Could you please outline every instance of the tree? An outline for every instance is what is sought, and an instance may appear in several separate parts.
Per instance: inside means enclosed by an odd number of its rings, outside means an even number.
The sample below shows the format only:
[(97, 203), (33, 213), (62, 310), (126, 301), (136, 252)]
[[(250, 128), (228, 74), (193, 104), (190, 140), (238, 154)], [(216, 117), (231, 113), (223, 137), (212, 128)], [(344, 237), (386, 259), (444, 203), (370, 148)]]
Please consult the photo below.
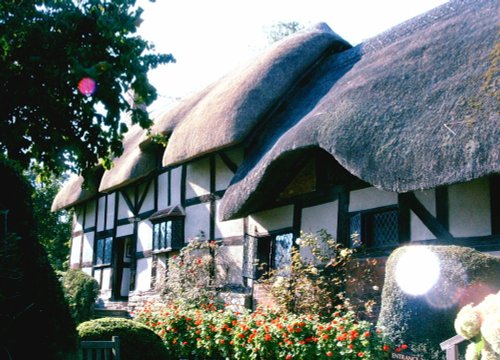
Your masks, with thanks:
[[(148, 81), (147, 72), (159, 65), (174, 61), (172, 54), (155, 54), (153, 45), (136, 35), (142, 11), (133, 0), (1, 0), (0, 6), (0, 161), (3, 188), (0, 192), (0, 220), (8, 216), (7, 231), (0, 232), (0, 320), (3, 329), (0, 333), (0, 358), (27, 359), (34, 348), (40, 358), (65, 359), (76, 349), (76, 332), (59, 283), (47, 259), (47, 255), (38, 242), (30, 186), (20, 174), (35, 160), (46, 180), (52, 174), (58, 175), (69, 168), (74, 171), (93, 167), (99, 162), (108, 167), (112, 157), (121, 153), (123, 134), (129, 129), (120, 119), (123, 114), (129, 113), (132, 123), (147, 127), (152, 123), (144, 108), (156, 99), (156, 91)], [(24, 333), (36, 334), (30, 338), (30, 346), (26, 347)], [(125, 95), (128, 91), (134, 93), (134, 102), (130, 104)]]
[(273, 43), (278, 41), (305, 28), (299, 22), (293, 21), (290, 22), (279, 22), (272, 25), (267, 31), (267, 36), (269, 43)]
[(37, 224), (36, 233), (38, 241), (44, 248), (53, 269), (57, 271), (62, 271), (67, 270), (72, 226), (71, 219), (71, 211), (51, 212), (51, 205), (55, 196), (60, 189), (64, 178), (50, 177), (43, 182), (36, 176), (37, 170), (31, 169), (27, 174), (34, 190), (32, 194), (33, 211)]
[(156, 99), (156, 92), (147, 79), (147, 70), (175, 60), (171, 54), (155, 54), (153, 45), (134, 34), (141, 21), (142, 9), (135, 7), (136, 0), (41, 0), (21, 1), (7, 0), (0, 2), (0, 96), (0, 150), (26, 168), (33, 157), (42, 165), (45, 172), (60, 173), (69, 167), (73, 170), (86, 169), (101, 161), (109, 166), (111, 157), (121, 153), (121, 140), (128, 127), (119, 118), (126, 112), (130, 113), (132, 122), (148, 128), (151, 122), (143, 106), (134, 106), (128, 102), (124, 94), (131, 89), (135, 95), (135, 104), (148, 106)]

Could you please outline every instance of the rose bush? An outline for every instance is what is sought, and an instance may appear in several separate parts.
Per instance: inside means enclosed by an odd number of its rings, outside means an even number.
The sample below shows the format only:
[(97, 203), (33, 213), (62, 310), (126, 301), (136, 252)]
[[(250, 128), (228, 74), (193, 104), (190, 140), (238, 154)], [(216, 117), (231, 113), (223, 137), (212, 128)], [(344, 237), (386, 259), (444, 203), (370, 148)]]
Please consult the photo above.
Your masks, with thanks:
[(368, 359), (377, 360), (388, 359), (391, 349), (397, 349), (386, 341), (382, 332), (367, 321), (360, 321), (352, 311), (336, 311), (330, 321), (322, 320), (317, 316), (311, 315), (282, 314), (270, 309), (260, 309), (256, 311), (240, 313), (232, 311), (228, 308), (219, 309), (211, 304), (198, 309), (161, 305), (147, 304), (142, 310), (134, 315), (136, 320), (150, 327), (162, 338), (171, 358), (176, 359), (270, 359)]

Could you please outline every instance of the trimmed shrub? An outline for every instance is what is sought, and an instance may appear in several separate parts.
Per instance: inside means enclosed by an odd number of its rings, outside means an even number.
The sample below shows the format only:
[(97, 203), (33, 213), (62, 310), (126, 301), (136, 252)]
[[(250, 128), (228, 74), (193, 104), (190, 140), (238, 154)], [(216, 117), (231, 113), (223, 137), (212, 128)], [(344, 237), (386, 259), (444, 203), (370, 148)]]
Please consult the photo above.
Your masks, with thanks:
[(66, 297), (70, 308), (71, 314), (77, 324), (92, 319), (94, 311), (94, 305), (99, 293), (99, 284), (93, 277), (78, 269), (72, 269), (64, 273), (63, 278), (63, 285), (66, 293)]
[[(485, 254), (468, 247), (452, 246), (422, 246), (436, 255), (439, 260), (440, 274), (436, 284), (426, 293), (418, 296), (406, 294), (401, 290), (396, 281), (396, 271), (397, 265), (402, 256), (412, 247), (406, 246), (393, 251), (386, 264), (386, 276), (382, 296), (381, 310), (378, 324), (395, 343), (406, 343), (411, 345), (413, 352), (427, 359), (444, 359), (445, 355), (440, 349), (439, 343), (455, 335), (454, 324), (455, 317), (462, 306), (469, 303), (478, 303), (488, 294), (497, 292), (500, 287), (500, 258)], [(420, 274), (428, 264), (422, 261), (420, 268), (415, 271)]]
[(161, 338), (148, 327), (133, 320), (118, 318), (100, 318), (81, 323), (77, 328), (80, 340), (91, 340), (110, 341), (112, 336), (120, 336), (121, 356), (121, 360), (155, 360), (168, 359), (168, 355)]

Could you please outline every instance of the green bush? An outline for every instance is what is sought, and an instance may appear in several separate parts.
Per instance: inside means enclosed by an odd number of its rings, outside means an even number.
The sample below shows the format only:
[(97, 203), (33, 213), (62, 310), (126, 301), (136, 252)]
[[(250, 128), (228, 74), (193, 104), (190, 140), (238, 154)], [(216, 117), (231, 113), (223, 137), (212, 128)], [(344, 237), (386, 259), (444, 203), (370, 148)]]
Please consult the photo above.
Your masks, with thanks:
[(100, 318), (81, 323), (77, 328), (80, 340), (95, 340), (104, 341), (111, 340), (112, 336), (120, 336), (121, 356), (121, 360), (155, 360), (168, 359), (166, 350), (160, 337), (156, 334), (148, 327), (133, 320), (118, 318)]
[(78, 269), (71, 269), (64, 273), (63, 278), (63, 284), (70, 309), (73, 318), (77, 324), (92, 319), (94, 311), (94, 305), (99, 293), (99, 284), (94, 278)]
[[(454, 320), (461, 306), (468, 303), (477, 303), (487, 294), (498, 291), (500, 287), (500, 258), (479, 252), (471, 248), (455, 246), (427, 246), (423, 247), (436, 254), (439, 260), (440, 268), (440, 275), (436, 284), (425, 294), (418, 296), (405, 294), (396, 283), (396, 269), (399, 260), (411, 246), (406, 246), (395, 250), (390, 256), (386, 264), (386, 274), (382, 296), (381, 310), (378, 324), (394, 342), (410, 344), (415, 353), (427, 359), (444, 359), (444, 352), (440, 351), (439, 343), (455, 335)], [(423, 261), (419, 271), (428, 265)]]

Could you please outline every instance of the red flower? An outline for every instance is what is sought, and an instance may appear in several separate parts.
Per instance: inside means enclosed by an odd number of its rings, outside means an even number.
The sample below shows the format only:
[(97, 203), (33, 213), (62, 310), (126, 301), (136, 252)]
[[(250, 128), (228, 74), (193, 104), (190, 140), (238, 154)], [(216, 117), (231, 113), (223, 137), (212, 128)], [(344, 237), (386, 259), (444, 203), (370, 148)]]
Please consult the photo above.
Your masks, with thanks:
[(399, 347), (398, 347), (394, 350), (398, 353), (401, 352), (401, 348)]
[(265, 334), (265, 341), (270, 341), (271, 339), (271, 335), (269, 334)]
[(385, 344), (384, 346), (383, 344), (383, 350), (387, 352), (390, 350), (390, 346)]
[(293, 358), (292, 355), (288, 354), (285, 359), (287, 360), (291, 360)]
[(223, 339), (221, 339), (220, 342), (220, 344), (225, 344), (225, 340)]
[(328, 351), (326, 354), (327, 357), (329, 357), (333, 356), (333, 352), (332, 351)]
[(403, 344), (400, 346), (402, 347), (400, 348), (404, 350), (408, 348), (408, 346), (409, 345)]
[(364, 337), (367, 338), (371, 336), (369, 335), (371, 335), (369, 331), (367, 331), (364, 333)]
[(365, 355), (364, 354), (363, 352), (358, 352), (357, 356), (361, 358)]

